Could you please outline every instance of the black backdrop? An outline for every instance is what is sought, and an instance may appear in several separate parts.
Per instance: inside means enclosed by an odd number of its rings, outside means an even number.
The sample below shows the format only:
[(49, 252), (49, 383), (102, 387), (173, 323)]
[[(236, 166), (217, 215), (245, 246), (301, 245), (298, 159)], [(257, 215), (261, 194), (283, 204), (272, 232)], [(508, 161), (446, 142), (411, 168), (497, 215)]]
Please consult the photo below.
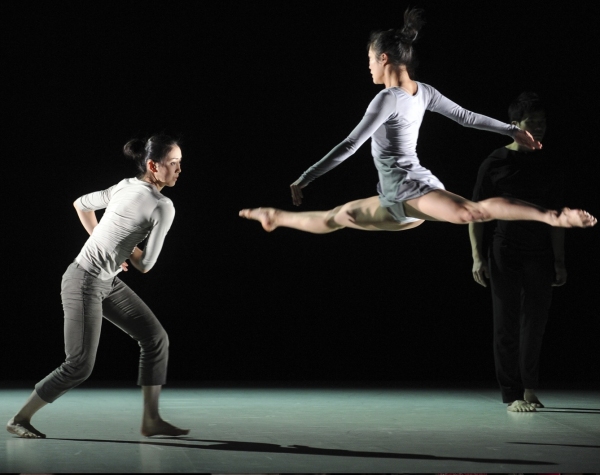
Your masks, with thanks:
[[(237, 218), (239, 208), (271, 205), (292, 210), (288, 185), (350, 132), (379, 88), (371, 83), (365, 46), (370, 30), (401, 26), (404, 2), (159, 2), (41, 4), (21, 1), (3, 5), (4, 153), (3, 313), (1, 374), (4, 380), (38, 380), (59, 364), (62, 358), (61, 275), (87, 238), (71, 205), (79, 195), (107, 187), (136, 172), (120, 151), (129, 138), (159, 131), (183, 135), (183, 174), (176, 187), (163, 192), (175, 202), (176, 217), (156, 267), (144, 276), (133, 270), (121, 277), (155, 310), (171, 338), (171, 380), (457, 380), (493, 380), (490, 295), (472, 281), (470, 249), (466, 227), (431, 222), (405, 233), (370, 233), (348, 230), (319, 237), (283, 228), (267, 235), (258, 224)], [(600, 215), (597, 184), (597, 43), (594, 39), (598, 9), (549, 9), (542, 3), (467, 4), (423, 1), (427, 22), (416, 48), (421, 62), (417, 76), (468, 109), (505, 120), (508, 102), (524, 90), (536, 90), (550, 103), (546, 149), (562, 164), (568, 187), (568, 204)], [(567, 231), (568, 285), (556, 290), (543, 351), (543, 380), (597, 384), (599, 320), (598, 229)], [(434, 171), (450, 190), (469, 197), (479, 165), (491, 150), (508, 143), (506, 137), (465, 128), (429, 112), (423, 123), (418, 150), (423, 164)], [(305, 189), (304, 210), (323, 209), (375, 194), (376, 174), (367, 143), (352, 158)], [(106, 322), (93, 379), (136, 379), (138, 346), (124, 334)]]

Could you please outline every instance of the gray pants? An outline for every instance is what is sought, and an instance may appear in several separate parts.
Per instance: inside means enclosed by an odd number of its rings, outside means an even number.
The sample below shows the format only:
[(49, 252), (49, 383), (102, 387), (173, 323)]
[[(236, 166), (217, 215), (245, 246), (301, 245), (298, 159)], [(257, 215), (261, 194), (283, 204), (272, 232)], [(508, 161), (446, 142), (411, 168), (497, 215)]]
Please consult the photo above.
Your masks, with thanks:
[(101, 280), (93, 276), (76, 263), (72, 263), (62, 277), (61, 293), (64, 315), (65, 362), (35, 386), (36, 391), (40, 398), (50, 403), (72, 388), (80, 384), (90, 376), (95, 362), (103, 317), (127, 333), (138, 342), (141, 349), (139, 368), (138, 385), (149, 386), (165, 384), (168, 358), (168, 336), (159, 321), (146, 304), (126, 285), (117, 277), (107, 280)]

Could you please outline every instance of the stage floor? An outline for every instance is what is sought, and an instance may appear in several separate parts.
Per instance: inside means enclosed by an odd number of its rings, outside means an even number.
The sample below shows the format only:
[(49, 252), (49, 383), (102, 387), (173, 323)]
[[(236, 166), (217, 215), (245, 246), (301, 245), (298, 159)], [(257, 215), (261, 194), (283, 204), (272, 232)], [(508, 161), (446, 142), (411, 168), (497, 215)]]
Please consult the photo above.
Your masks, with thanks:
[[(192, 429), (189, 436), (180, 438), (145, 438), (139, 435), (141, 396), (139, 388), (118, 386), (90, 387), (75, 389), (38, 413), (32, 422), (49, 438), (34, 440), (18, 439), (4, 430), (0, 438), (0, 472), (33, 473), (94, 472), (318, 473), (600, 473), (600, 390), (541, 389), (538, 395), (546, 407), (536, 413), (516, 414), (507, 412), (495, 389), (467, 385), (463, 387), (417, 386), (369, 387), (359, 384), (334, 387), (317, 386), (229, 385), (166, 386), (163, 392), (161, 410), (163, 417), (178, 426)], [(19, 385), (9, 388), (0, 390), (0, 415), (3, 423), (13, 415), (30, 393), (32, 386)]]

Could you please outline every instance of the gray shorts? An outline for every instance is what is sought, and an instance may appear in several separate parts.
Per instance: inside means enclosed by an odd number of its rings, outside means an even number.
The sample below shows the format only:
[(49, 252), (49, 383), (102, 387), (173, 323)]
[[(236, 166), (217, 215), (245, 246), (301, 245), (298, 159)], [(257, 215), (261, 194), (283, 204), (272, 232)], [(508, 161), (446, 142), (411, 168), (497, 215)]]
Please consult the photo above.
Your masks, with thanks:
[(420, 221), (420, 219), (406, 216), (404, 208), (403, 202), (396, 202), (391, 207), (387, 207), (387, 209), (395, 220), (399, 223), (409, 223), (413, 222)]

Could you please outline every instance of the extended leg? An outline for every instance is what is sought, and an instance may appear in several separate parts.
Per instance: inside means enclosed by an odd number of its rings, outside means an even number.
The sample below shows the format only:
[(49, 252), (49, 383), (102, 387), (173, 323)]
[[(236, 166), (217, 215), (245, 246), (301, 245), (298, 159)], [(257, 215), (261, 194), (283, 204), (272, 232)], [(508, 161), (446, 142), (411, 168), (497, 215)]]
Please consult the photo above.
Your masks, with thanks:
[(64, 314), (64, 334), (66, 358), (63, 364), (42, 380), (36, 384), (35, 388), (38, 395), (45, 401), (52, 403), (64, 393), (85, 381), (90, 375), (94, 366), (99, 343), (102, 321), (102, 300), (110, 292), (110, 282), (97, 279), (75, 264), (71, 264), (63, 276), (61, 287), (61, 296)]
[(421, 219), (445, 221), (457, 224), (466, 224), (472, 222), (484, 222), (496, 219), (503, 220), (526, 220), (543, 222), (552, 226), (563, 227), (588, 227), (596, 225), (596, 219), (588, 213), (582, 210), (573, 210), (565, 207), (560, 213), (552, 210), (548, 210), (521, 200), (498, 197), (487, 199), (476, 203), (444, 190), (435, 190), (425, 195), (405, 202), (406, 215)]
[(363, 230), (380, 230), (397, 231), (409, 229), (420, 225), (423, 221), (404, 223), (397, 222), (387, 210), (380, 206), (379, 198), (376, 196), (365, 199), (357, 200), (328, 211), (290, 212), (272, 208), (245, 209), (240, 211), (239, 216), (259, 221), (265, 230), (270, 232), (279, 227), (286, 227), (318, 234), (329, 233), (346, 227)]
[(109, 286), (91, 276), (74, 264), (71, 264), (63, 276), (61, 290), (61, 295), (64, 312), (64, 332), (66, 357), (64, 363), (42, 380), (36, 384), (35, 389), (19, 412), (7, 423), (7, 430), (11, 433), (26, 438), (43, 438), (46, 436), (31, 426), (30, 421), (34, 414), (48, 403), (53, 402), (68, 390), (82, 383), (91, 373), (95, 360), (100, 334), (102, 315), (101, 301), (104, 294), (108, 292)]

